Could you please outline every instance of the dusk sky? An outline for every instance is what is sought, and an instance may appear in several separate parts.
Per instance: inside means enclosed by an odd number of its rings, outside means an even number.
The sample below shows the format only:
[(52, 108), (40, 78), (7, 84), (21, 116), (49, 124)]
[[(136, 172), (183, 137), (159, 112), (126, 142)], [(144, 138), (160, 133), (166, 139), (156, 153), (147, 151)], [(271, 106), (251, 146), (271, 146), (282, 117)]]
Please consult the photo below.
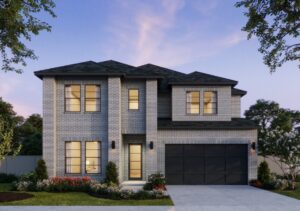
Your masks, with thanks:
[(32, 39), (28, 46), (34, 50), (39, 59), (33, 61), (29, 60), (23, 74), (11, 73), (0, 73), (0, 97), (11, 103), (18, 114), (25, 116), (35, 113), (42, 113), (42, 81), (33, 75), (33, 71), (91, 60), (98, 62), (111, 59), (133, 65), (141, 65), (147, 63), (151, 63), (187, 73), (198, 71), (233, 79), (239, 81), (238, 88), (248, 91), (247, 95), (242, 98), (242, 112), (261, 98), (278, 102), (282, 107), (300, 110), (300, 71), (297, 63), (289, 63), (278, 69), (276, 73), (270, 74), (268, 67), (263, 64), (262, 56), (257, 50), (259, 46), (257, 39), (247, 40), (246, 34), (240, 30), (245, 25), (246, 19), (243, 15), (243, 10), (235, 8), (233, 0), (160, 0), (101, 0), (66, 0), (57, 2), (54, 11), (58, 17), (54, 19), (43, 13), (38, 17), (53, 26), (51, 34), (44, 32)]

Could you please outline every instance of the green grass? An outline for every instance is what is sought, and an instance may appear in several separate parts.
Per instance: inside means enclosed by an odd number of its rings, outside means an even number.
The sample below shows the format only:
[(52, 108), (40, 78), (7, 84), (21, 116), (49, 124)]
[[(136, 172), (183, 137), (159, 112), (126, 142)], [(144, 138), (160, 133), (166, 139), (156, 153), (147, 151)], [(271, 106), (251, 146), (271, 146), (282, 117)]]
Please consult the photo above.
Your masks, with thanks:
[(281, 190), (274, 190), (273, 192), (281, 194), (287, 196), (298, 199), (300, 200), (300, 182), (297, 182), (297, 189), (295, 191), (287, 190), (279, 191)]
[[(36, 192), (27, 192), (34, 195), (34, 197), (29, 199), (19, 201), (9, 202), (0, 202), (0, 206), (3, 205), (92, 205), (114, 206), (117, 205), (134, 205), (132, 206), (141, 205), (168, 205), (170, 206), (174, 204), (171, 199), (166, 199), (144, 200), (114, 200), (98, 198), (89, 195), (85, 193), (76, 192), (60, 193)], [(2, 183), (4, 184), (0, 184), (0, 192), (9, 191), (11, 186), (8, 184)]]

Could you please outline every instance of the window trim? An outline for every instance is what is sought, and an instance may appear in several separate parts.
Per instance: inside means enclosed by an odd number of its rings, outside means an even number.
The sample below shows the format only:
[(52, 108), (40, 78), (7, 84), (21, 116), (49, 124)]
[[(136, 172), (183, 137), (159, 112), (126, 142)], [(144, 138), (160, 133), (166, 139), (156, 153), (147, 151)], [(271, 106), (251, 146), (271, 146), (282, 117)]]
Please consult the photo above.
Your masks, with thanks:
[[(85, 84), (84, 87), (84, 112), (87, 113), (94, 113), (101, 112), (101, 85), (99, 84)], [(99, 88), (99, 98), (87, 98), (86, 95), (86, 86), (93, 86), (91, 85), (98, 86)], [(94, 99), (99, 100), (99, 107), (100, 105), (99, 111), (87, 111), (86, 108), (86, 99)]]
[[(218, 93), (219, 92), (210, 90), (206, 90), (204, 91), (203, 92), (203, 115), (206, 116), (214, 116), (218, 115)], [(205, 113), (205, 92), (212, 92), (216, 94), (216, 103), (215, 101), (216, 107), (216, 113)]]
[[(200, 116), (201, 114), (201, 92), (198, 90), (188, 90), (187, 92), (186, 90), (185, 97), (186, 104), (185, 102), (186, 107), (185, 109), (186, 115), (191, 116)], [(199, 113), (188, 113), (187, 107), (188, 109), (188, 104), (187, 97), (188, 93), (189, 93), (191, 92), (198, 92), (199, 94)], [(191, 103), (190, 101), (189, 103)]]
[[(137, 88), (129, 88), (128, 91), (128, 110), (131, 111), (139, 111), (140, 109), (140, 90)], [(137, 90), (138, 92), (138, 102), (137, 100), (138, 104), (138, 108), (136, 109), (130, 109), (130, 105), (129, 107), (130, 103), (130, 91), (133, 90)]]
[[(84, 163), (85, 169), (84, 168), (85, 174), (92, 175), (97, 175), (102, 174), (102, 155), (101, 157), (102, 153), (102, 146), (101, 141), (96, 140), (94, 141), (85, 141), (85, 165)], [(100, 146), (100, 156), (98, 157), (88, 157), (91, 158), (98, 158), (99, 160), (99, 172), (97, 173), (87, 173), (86, 168), (87, 167), (86, 162), (87, 158), (86, 154), (87, 148), (87, 142), (98, 142)]]
[[(65, 174), (70, 175), (81, 175), (82, 173), (82, 146), (81, 141), (65, 141), (65, 157), (64, 155), (65, 159)], [(72, 142), (79, 142), (80, 144), (80, 158), (79, 156), (80, 162), (80, 172), (78, 173), (68, 173), (67, 170), (67, 158), (79, 158), (77, 157), (67, 157), (67, 146), (66, 148), (67, 143), (71, 143)]]
[[(81, 100), (82, 94), (81, 88), (81, 84), (64, 84), (64, 109), (65, 113), (80, 113), (81, 111), (81, 102), (82, 104)], [(66, 106), (66, 99), (77, 99), (75, 98), (67, 98), (66, 95), (66, 87), (68, 86), (79, 86), (80, 88), (80, 99), (79, 97), (80, 101), (80, 110), (78, 111), (67, 111)]]

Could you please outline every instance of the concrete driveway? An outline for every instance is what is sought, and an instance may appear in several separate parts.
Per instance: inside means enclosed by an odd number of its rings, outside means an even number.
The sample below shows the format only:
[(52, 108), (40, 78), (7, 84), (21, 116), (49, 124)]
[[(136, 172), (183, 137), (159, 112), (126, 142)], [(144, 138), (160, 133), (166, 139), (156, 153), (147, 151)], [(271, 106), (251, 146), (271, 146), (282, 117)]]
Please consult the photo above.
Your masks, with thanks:
[(168, 186), (167, 189), (175, 205), (175, 210), (194, 211), (220, 211), (218, 210), (227, 211), (284, 211), (282, 210), (291, 211), (300, 211), (300, 200), (295, 199), (267, 191), (248, 186)]

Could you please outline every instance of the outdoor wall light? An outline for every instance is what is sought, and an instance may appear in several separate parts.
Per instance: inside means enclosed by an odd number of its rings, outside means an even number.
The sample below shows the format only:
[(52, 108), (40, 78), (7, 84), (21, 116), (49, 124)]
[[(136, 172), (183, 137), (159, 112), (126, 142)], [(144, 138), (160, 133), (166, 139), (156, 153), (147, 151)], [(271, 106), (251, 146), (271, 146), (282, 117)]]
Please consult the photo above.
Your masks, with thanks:
[(115, 141), (112, 141), (112, 146), (111, 144), (112, 149), (115, 149)]
[(154, 146), (154, 145), (153, 141), (150, 141), (150, 149), (153, 150)]
[(256, 143), (254, 142), (251, 143), (251, 148), (252, 150), (256, 150)]

